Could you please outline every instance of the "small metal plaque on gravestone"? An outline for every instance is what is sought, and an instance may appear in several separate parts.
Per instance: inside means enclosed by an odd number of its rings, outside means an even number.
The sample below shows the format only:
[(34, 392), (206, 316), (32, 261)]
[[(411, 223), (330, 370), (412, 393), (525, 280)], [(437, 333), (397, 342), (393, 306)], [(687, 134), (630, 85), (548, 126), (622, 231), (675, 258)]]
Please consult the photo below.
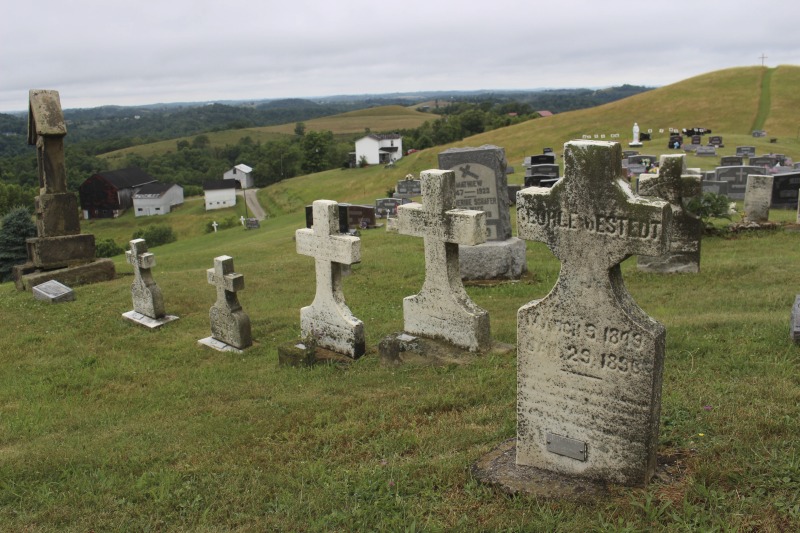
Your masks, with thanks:
[(740, 156), (722, 156), (720, 160), (720, 166), (740, 166), (744, 164), (744, 157)]
[(414, 180), (404, 179), (397, 182), (395, 190), (398, 197), (406, 197), (421, 196), (421, 189), (420, 180)]
[(716, 147), (712, 145), (708, 146), (699, 146), (696, 151), (696, 155), (702, 157), (716, 157), (717, 153), (716, 152)]
[(773, 184), (771, 200), (771, 208), (778, 208), (795, 209), (798, 205), (798, 192), (800, 189), (800, 172), (778, 174), (773, 177)]
[(32, 288), (33, 297), (37, 300), (44, 301), (48, 301), (51, 303), (57, 303), (71, 301), (75, 301), (75, 295), (73, 290), (65, 285), (55, 280), (51, 280), (38, 285), (37, 285)]
[(245, 220), (245, 228), (248, 229), (256, 229), (260, 228), (260, 224), (257, 218), (248, 218), (246, 219)]
[(756, 154), (756, 146), (737, 146), (735, 155), (745, 157), (754, 157)]
[(496, 146), (486, 145), (480, 147), (452, 148), (438, 154), (439, 169), (455, 171), (455, 182), (456, 208), (464, 209), (483, 210), (486, 214), (487, 241), (504, 241), (511, 238), (511, 226), (507, 194), (507, 180), (505, 172), (507, 164), (504, 149)]

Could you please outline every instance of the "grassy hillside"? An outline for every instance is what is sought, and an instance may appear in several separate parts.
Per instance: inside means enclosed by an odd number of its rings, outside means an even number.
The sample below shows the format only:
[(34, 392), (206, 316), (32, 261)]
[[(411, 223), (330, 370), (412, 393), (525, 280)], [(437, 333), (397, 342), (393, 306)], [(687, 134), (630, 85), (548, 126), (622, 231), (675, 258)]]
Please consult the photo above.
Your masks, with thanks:
[[(366, 109), (305, 121), (306, 131), (331, 131), (336, 135), (347, 135), (364, 132), (367, 128), (375, 132), (393, 131), (406, 128), (415, 128), (436, 117), (428, 113), (419, 112), (414, 109), (396, 105)], [(213, 147), (221, 147), (235, 144), (242, 138), (249, 136), (254, 142), (264, 142), (285, 136), (294, 136), (295, 122), (285, 125), (220, 131), (205, 133)], [(145, 157), (176, 150), (176, 143), (182, 140), (190, 141), (194, 136), (135, 146), (107, 153), (99, 156), (110, 160), (121, 159), (128, 154), (138, 154)]]
[[(382, 368), (374, 352), (382, 336), (402, 330), (402, 299), (420, 289), (424, 278), (423, 240), (372, 230), (362, 232), (362, 260), (342, 282), (348, 305), (365, 324), (368, 354), (348, 367), (279, 368), (275, 346), (298, 339), (300, 308), (315, 298), (314, 260), (296, 253), (294, 231), (305, 223), (301, 207), (317, 198), (370, 202), (405, 174), (436, 166), (437, 148), (401, 159), (396, 167), (339, 170), (291, 179), (261, 191), (261, 198), (273, 215), (256, 231), (237, 227), (208, 234), (201, 231), (208, 217), (239, 216), (238, 208), (206, 214), (194, 199), (167, 216), (83, 223), (99, 238), (125, 239), (140, 224), (171, 223), (180, 234), (177, 242), (152, 249), (158, 261), (153, 273), (164, 294), (167, 310), (181, 319), (154, 332), (125, 323), (120, 314), (131, 309), (132, 268), (118, 255), (116, 280), (76, 288), (77, 301), (49, 306), (15, 290), (10, 282), (0, 285), (0, 531), (800, 531), (800, 349), (788, 340), (788, 315), (799, 286), (800, 233), (778, 230), (703, 241), (701, 274), (663, 276), (637, 272), (633, 258), (622, 264), (626, 284), (639, 305), (668, 328), (659, 453), (671, 465), (670, 473), (643, 489), (613, 488), (608, 497), (581, 504), (500, 495), (474, 481), (468, 466), (515, 432), (516, 362), (514, 354), (484, 356), (468, 366)], [(639, 111), (609, 106), (542, 119), (465, 140), (462, 145), (496, 144), (506, 147), (512, 164), (547, 145), (556, 148), (580, 131), (583, 119), (629, 127), (635, 119), (647, 129), (645, 110), (678, 98), (682, 85), (631, 98)], [(223, 254), (231, 255), (246, 284), (238, 296), (252, 322), (255, 345), (242, 355), (222, 354), (195, 345), (210, 332), (208, 310), (216, 296), (204, 273)], [(519, 282), (467, 288), (472, 299), (490, 313), (493, 338), (514, 344), (518, 307), (551, 291), (561, 266), (543, 244), (528, 243), (529, 274)], [(735, 138), (756, 116), (757, 93), (747, 114), (720, 131), (708, 115), (696, 115), (676, 127), (703, 125)], [(728, 71), (686, 81), (698, 92), (720, 78), (734, 86), (758, 85), (757, 69), (739, 69), (745, 83)], [(797, 69), (780, 67), (773, 74), (772, 106), (793, 97), (780, 86)], [(794, 211), (771, 211), (771, 220), (794, 222)], [(783, 119), (797, 125), (796, 108)], [(779, 148), (791, 154), (781, 138)]]

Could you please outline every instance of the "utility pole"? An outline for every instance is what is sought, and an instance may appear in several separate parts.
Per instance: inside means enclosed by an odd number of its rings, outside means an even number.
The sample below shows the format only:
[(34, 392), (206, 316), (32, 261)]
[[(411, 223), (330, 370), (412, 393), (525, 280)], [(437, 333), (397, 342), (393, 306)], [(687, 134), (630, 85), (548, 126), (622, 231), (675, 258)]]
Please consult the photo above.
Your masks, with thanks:
[(767, 55), (766, 57), (762, 51), (762, 55), (760, 57), (762, 63), (762, 67), (766, 66), (765, 65), (765, 60), (767, 57)]

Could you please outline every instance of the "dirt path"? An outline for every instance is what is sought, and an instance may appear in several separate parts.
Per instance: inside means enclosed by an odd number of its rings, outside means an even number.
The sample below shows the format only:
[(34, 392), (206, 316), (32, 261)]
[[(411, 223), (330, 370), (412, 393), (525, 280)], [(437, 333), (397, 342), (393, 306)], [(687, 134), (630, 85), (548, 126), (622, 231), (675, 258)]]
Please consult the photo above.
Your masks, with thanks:
[(246, 201), (247, 207), (252, 215), (252, 217), (260, 221), (266, 219), (266, 214), (259, 202), (257, 196), (258, 189), (249, 189), (245, 191), (239, 189), (236, 194), (244, 195)]

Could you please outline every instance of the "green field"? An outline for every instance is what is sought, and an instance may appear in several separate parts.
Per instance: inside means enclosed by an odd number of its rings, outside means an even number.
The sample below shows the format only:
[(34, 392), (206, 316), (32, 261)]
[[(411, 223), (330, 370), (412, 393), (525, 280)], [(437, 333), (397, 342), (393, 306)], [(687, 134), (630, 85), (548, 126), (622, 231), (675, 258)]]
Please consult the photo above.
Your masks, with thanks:
[[(381, 337), (402, 330), (402, 299), (418, 291), (424, 279), (423, 239), (390, 234), (381, 229), (362, 231), (362, 260), (344, 280), (344, 293), (351, 311), (365, 322), (367, 355), (351, 365), (297, 369), (278, 366), (276, 345), (298, 339), (300, 308), (314, 300), (314, 260), (296, 253), (293, 231), (304, 225), (303, 206), (318, 198), (371, 202), (406, 174), (434, 167), (439, 147), (402, 158), (395, 167), (337, 170), (288, 180), (259, 191), (259, 197), (272, 216), (257, 230), (230, 229), (205, 234), (208, 218), (238, 217), (243, 207), (207, 214), (195, 199), (165, 217), (137, 219), (130, 215), (83, 225), (84, 231), (123, 242), (143, 224), (170, 223), (180, 240), (151, 250), (158, 261), (153, 273), (164, 294), (167, 311), (181, 319), (155, 332), (132, 326), (119, 315), (131, 309), (132, 268), (116, 256), (117, 280), (76, 288), (77, 301), (50, 306), (15, 290), (12, 283), (0, 284), (0, 531), (800, 531), (800, 349), (788, 340), (789, 313), (800, 284), (800, 233), (794, 232), (795, 212), (771, 210), (781, 229), (703, 239), (701, 274), (664, 276), (637, 272), (634, 257), (622, 264), (626, 284), (639, 305), (668, 328), (659, 455), (670, 463), (669, 474), (641, 489), (613, 487), (607, 498), (580, 504), (505, 496), (477, 483), (469, 474), (469, 465), (516, 432), (516, 355), (487, 355), (468, 365), (381, 367), (375, 352)], [(627, 134), (635, 120), (644, 128), (705, 126), (726, 137), (726, 152), (740, 144), (756, 144), (747, 131), (758, 111), (759, 68), (718, 72), (601, 107), (541, 119), (464, 140), (461, 145), (495, 144), (506, 147), (510, 162), (600, 128)], [(208, 311), (216, 296), (204, 273), (220, 254), (232, 255), (246, 285), (238, 297), (252, 321), (255, 345), (241, 355), (218, 353), (195, 345), (210, 332)], [(529, 274), (519, 282), (467, 287), (475, 303), (489, 311), (494, 340), (515, 344), (517, 308), (548, 293), (558, 276), (559, 263), (544, 245), (528, 243)], [(769, 114), (764, 127), (779, 137), (778, 150), (800, 160), (800, 151), (786, 133), (799, 121), (795, 95), (782, 85), (800, 69), (782, 66), (773, 71), (771, 105), (785, 111)], [(741, 114), (696, 99), (729, 86)], [(702, 112), (672, 117), (662, 107), (686, 95)]]

